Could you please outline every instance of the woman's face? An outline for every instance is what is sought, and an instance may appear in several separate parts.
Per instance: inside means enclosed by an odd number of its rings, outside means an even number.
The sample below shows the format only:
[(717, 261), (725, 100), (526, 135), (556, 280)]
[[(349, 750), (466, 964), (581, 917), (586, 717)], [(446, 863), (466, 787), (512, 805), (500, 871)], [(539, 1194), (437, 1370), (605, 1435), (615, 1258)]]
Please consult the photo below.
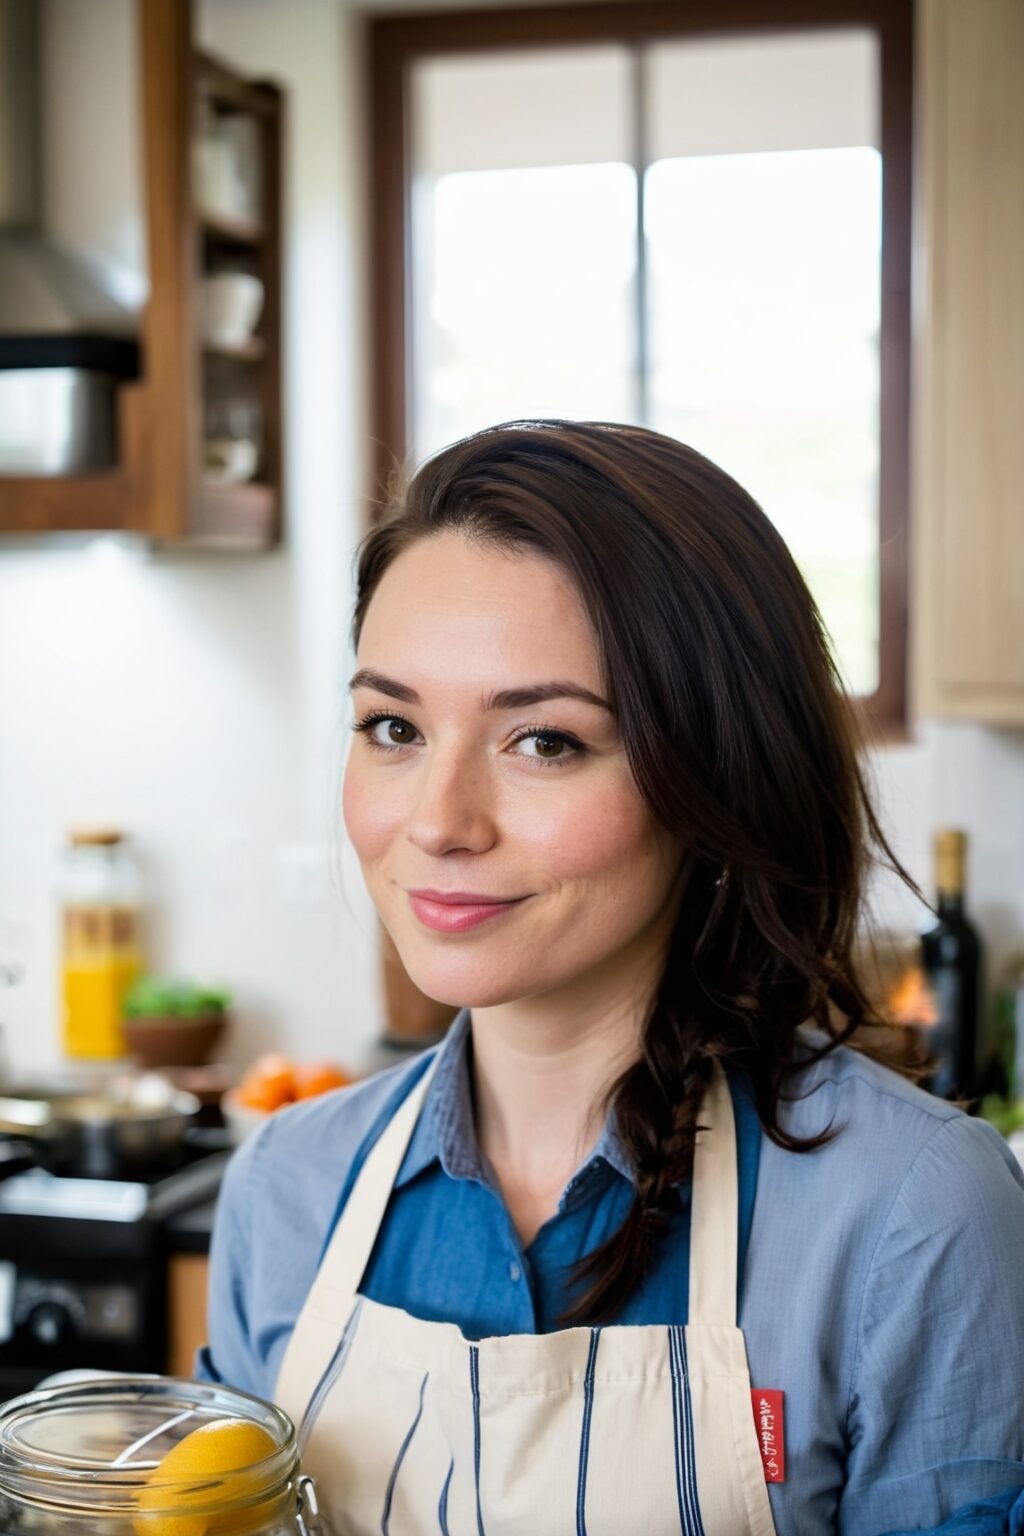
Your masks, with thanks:
[[(373, 901), (414, 984), (429, 997), (452, 1005), (482, 1008), (553, 993), (622, 994), (664, 953), (681, 855), (678, 845), (653, 819), (634, 784), (612, 712), (600, 702), (604, 693), (595, 638), (573, 586), (556, 565), (531, 553), (503, 553), (446, 533), (419, 542), (391, 563), (370, 602), (360, 639), (353, 693), (356, 724), (375, 714), (380, 717), (352, 740), (342, 793), (345, 822)], [(465, 911), (438, 909), (409, 895), (425, 889), (511, 900), (512, 904), (467, 927)], [(594, 698), (558, 696), (530, 702), (489, 699), (503, 691), (545, 688), (566, 684)]]

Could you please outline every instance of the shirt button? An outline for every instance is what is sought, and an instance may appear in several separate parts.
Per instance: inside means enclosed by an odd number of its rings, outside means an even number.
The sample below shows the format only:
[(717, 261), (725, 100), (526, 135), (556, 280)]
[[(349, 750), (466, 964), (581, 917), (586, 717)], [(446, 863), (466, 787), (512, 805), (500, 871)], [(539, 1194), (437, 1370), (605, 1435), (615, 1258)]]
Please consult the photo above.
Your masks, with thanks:
[(511, 1281), (515, 1283), (520, 1280), (522, 1271), (520, 1266), (516, 1261), (511, 1261), (508, 1267), (508, 1274)]

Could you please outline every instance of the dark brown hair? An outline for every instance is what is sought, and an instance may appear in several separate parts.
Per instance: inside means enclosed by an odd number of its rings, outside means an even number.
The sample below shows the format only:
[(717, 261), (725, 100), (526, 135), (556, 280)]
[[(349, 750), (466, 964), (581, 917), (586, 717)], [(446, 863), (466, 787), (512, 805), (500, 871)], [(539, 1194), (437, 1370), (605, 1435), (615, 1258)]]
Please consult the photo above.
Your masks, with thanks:
[[(714, 464), (677, 440), (638, 427), (608, 423), (541, 420), (506, 423), (461, 440), (426, 461), (359, 548), (353, 635), (356, 646), (373, 592), (392, 561), (414, 543), (446, 531), (511, 551), (532, 551), (554, 561), (573, 579), (597, 636), (606, 689), (636, 783), (654, 816), (693, 852), (694, 861), (637, 1058), (608, 1092), (620, 1136), (635, 1168), (637, 1196), (621, 1229), (574, 1270), (573, 1281), (587, 1287), (561, 1321), (570, 1325), (611, 1320), (642, 1280), (677, 1198), (673, 1186), (691, 1175), (698, 1111), (716, 1059), (749, 1073), (763, 1130), (778, 1144), (795, 1152), (811, 1150), (834, 1133), (797, 1141), (780, 1125), (779, 1104), (798, 1062), (825, 1056), (867, 1022), (878, 1025), (853, 954), (866, 877), (875, 850), (919, 894), (879, 827), (858, 760), (856, 732), (820, 614), (781, 536), (750, 495)], [(796, 1033), (803, 1022), (816, 1024), (828, 1038), (810, 1053)]]

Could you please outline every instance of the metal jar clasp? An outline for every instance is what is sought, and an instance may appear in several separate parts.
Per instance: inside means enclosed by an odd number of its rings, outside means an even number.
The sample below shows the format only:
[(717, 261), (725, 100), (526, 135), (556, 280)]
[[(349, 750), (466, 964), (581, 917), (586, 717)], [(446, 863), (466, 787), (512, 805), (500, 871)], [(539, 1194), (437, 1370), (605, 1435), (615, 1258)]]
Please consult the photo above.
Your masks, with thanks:
[(300, 1536), (324, 1536), (315, 1484), (312, 1477), (304, 1474), (297, 1479), (296, 1488), (297, 1519)]

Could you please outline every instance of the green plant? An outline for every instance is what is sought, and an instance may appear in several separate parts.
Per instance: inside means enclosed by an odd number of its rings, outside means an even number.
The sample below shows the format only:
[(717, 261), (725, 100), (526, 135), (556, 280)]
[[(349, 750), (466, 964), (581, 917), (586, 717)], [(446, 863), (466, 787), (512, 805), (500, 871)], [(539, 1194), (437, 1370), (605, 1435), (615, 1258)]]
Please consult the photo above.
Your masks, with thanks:
[(122, 1004), (122, 1013), (129, 1018), (166, 1017), (194, 1018), (212, 1013), (223, 1013), (231, 1002), (231, 993), (224, 989), (201, 987), (186, 981), (177, 981), (144, 974), (135, 980), (127, 992)]
[(1024, 1102), (1007, 1100), (998, 1095), (990, 1094), (982, 1099), (979, 1110), (981, 1117), (987, 1120), (1005, 1137), (1024, 1127)]

